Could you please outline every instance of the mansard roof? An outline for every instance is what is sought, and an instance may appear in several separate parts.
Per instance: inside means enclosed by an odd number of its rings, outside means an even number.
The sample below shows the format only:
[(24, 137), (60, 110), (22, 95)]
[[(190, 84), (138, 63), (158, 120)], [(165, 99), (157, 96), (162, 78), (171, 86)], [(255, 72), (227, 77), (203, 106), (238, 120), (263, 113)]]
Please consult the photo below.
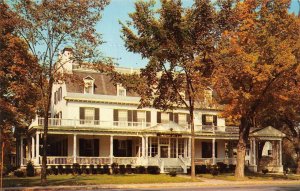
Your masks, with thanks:
[[(94, 94), (105, 95), (117, 95), (117, 89), (112, 80), (111, 77), (106, 74), (97, 72), (79, 71), (74, 71), (73, 69), (73, 75), (75, 79), (76, 80), (68, 80), (66, 83), (67, 92), (72, 93), (84, 93), (84, 86), (82, 78), (83, 80), (87, 77), (94, 79)], [(129, 96), (139, 96), (135, 93), (131, 92), (127, 92), (128, 97)]]

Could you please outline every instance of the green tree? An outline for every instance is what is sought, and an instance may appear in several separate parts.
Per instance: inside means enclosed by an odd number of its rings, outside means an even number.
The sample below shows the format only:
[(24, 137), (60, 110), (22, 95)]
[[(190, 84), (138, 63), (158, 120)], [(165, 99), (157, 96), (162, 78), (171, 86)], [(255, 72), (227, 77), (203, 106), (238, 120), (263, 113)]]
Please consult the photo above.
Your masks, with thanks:
[(122, 24), (123, 39), (128, 50), (132, 52), (141, 54), (143, 58), (147, 58), (149, 61), (146, 67), (142, 69), (140, 75), (136, 74), (131, 80), (127, 77), (123, 78), (123, 84), (136, 90), (141, 96), (141, 107), (152, 106), (159, 109), (166, 110), (171, 110), (180, 107), (186, 108), (189, 112), (190, 117), (191, 141), (191, 176), (195, 179), (195, 162), (194, 164), (195, 152), (194, 111), (195, 107), (199, 107), (199, 103), (204, 100), (203, 96), (205, 91), (210, 84), (210, 77), (212, 69), (212, 62), (211, 54), (215, 48), (215, 41), (217, 36), (216, 25), (216, 10), (209, 0), (196, 0), (194, 4), (188, 8), (183, 8), (180, 0), (161, 0), (161, 7), (155, 10), (155, 1), (151, 1), (147, 2), (139, 1), (135, 3), (135, 12), (130, 14), (131, 21), (126, 24)]
[[(98, 34), (95, 28), (96, 23), (101, 19), (101, 12), (108, 3), (108, 0), (43, 0), (39, 1), (35, 0), (16, 0), (15, 7), (19, 13), (22, 20), (22, 25), (18, 31), (20, 35), (25, 41), (29, 47), (32, 53), (38, 61), (43, 66), (43, 71), (40, 76), (40, 80), (49, 82), (47, 86), (41, 86), (42, 97), (45, 103), (43, 109), (44, 115), (43, 145), (47, 145), (48, 123), (48, 112), (51, 104), (52, 86), (55, 81), (62, 77), (60, 71), (64, 68), (64, 64), (68, 61), (78, 62), (80, 64), (86, 61), (92, 62), (103, 59), (97, 50), (97, 47), (102, 43), (100, 34)], [(71, 46), (74, 54), (66, 61), (64, 61), (58, 56), (60, 51), (66, 46)], [(46, 149), (43, 149), (41, 178), (41, 182), (44, 186), (46, 183), (46, 158), (47, 156)], [(55, 63), (60, 63), (59, 65), (55, 65)]]
[(251, 0), (246, 0), (237, 3), (235, 8), (238, 25), (231, 30), (224, 31), (221, 38), (215, 58), (216, 58), (214, 76), (214, 88), (217, 92), (222, 103), (226, 103), (224, 114), (233, 118), (240, 122), (239, 129), (239, 136), (237, 158), (237, 165), (235, 175), (238, 178), (244, 177), (244, 164), (246, 145), (248, 139), (250, 127), (255, 126), (255, 118), (262, 114), (263, 110), (272, 106), (270, 98), (272, 98), (278, 89), (280, 89), (291, 76), (289, 75), (294, 71), (299, 70), (299, 23), (295, 15), (288, 13), (290, 2), (289, 0), (278, 1), (274, 0), (267, 1)]

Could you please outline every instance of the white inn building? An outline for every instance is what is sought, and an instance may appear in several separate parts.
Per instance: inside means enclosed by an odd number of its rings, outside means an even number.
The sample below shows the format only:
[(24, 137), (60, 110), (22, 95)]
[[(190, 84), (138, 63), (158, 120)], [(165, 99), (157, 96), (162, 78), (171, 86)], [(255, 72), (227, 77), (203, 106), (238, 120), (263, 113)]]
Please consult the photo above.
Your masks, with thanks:
[[(127, 91), (120, 85), (114, 86), (109, 76), (95, 71), (84, 69), (68, 61), (62, 68), (66, 72), (71, 73), (79, 78), (81, 82), (73, 82), (69, 81), (54, 84), (52, 93), (51, 114), (49, 121), (49, 132), (47, 150), (48, 155), (47, 160), (47, 165), (69, 165), (76, 163), (88, 165), (109, 164), (115, 163), (136, 166), (159, 166), (163, 173), (173, 168), (185, 173), (190, 166), (191, 160), (191, 132), (189, 126), (188, 111), (181, 108), (171, 111), (161, 111), (154, 108), (137, 109), (140, 98), (134, 93)], [(238, 137), (238, 127), (226, 126), (225, 119), (218, 116), (222, 109), (204, 104), (195, 110), (195, 165), (212, 165), (221, 162), (227, 164), (236, 164), (236, 148)], [(245, 160), (249, 170), (258, 171), (264, 168), (277, 172), (283, 170), (282, 163), (282, 138), (286, 135), (271, 127), (260, 129), (251, 129)], [(37, 117), (30, 126), (26, 135), (22, 136), (19, 141), (18, 156), (20, 165), (24, 167), (30, 159), (36, 167), (40, 167), (43, 144), (43, 118)], [(70, 54), (70, 49), (65, 49), (62, 56), (67, 59)], [(136, 70), (118, 68), (122, 72), (135, 72)]]

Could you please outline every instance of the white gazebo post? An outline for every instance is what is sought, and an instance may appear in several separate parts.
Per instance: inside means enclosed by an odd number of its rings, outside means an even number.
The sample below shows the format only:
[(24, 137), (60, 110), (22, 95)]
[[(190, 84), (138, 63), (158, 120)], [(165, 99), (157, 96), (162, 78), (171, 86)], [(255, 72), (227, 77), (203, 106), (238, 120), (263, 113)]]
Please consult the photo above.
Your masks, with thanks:
[[(39, 144), (39, 140), (40, 134), (37, 130), (36, 135), (36, 150), (35, 148), (36, 154), (36, 164), (39, 164), (39, 156), (40, 158), (39, 149), (40, 145)], [(46, 148), (46, 146), (44, 145), (45, 150)]]
[(77, 134), (74, 134), (73, 137), (73, 163), (77, 163)]
[(24, 157), (23, 159), (24, 155), (23, 157), (23, 136), (21, 136), (20, 139), (20, 159), (21, 157), (20, 163), (22, 167), (23, 165)]
[(30, 138), (32, 139), (31, 142), (31, 156), (32, 162), (35, 157), (35, 141), (33, 136)]
[(256, 166), (256, 142), (254, 138), (253, 140), (253, 156), (254, 154), (253, 159), (253, 165)]
[(280, 140), (279, 143), (279, 166), (282, 166), (282, 140)]
[(250, 139), (250, 153), (249, 151), (250, 157), (250, 161), (249, 159), (250, 165), (253, 165), (253, 160), (254, 156), (253, 151), (253, 139)]
[(178, 155), (178, 136), (176, 139), (176, 158), (180, 157)]
[(212, 141), (212, 159), (213, 161), (212, 162), (214, 166), (216, 164), (215, 151), (215, 138), (213, 138)]
[(111, 135), (110, 138), (110, 161), (112, 165), (113, 162), (113, 135)]

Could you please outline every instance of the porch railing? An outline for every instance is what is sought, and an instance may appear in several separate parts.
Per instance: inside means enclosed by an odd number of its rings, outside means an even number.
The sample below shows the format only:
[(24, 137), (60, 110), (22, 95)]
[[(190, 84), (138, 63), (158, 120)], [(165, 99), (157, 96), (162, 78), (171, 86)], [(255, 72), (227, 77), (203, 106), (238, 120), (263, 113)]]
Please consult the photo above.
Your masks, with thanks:
[[(65, 165), (69, 165), (74, 163), (74, 159), (73, 157), (63, 156), (48, 156), (47, 159), (47, 164), (52, 165), (52, 164)], [(40, 161), (42, 161), (42, 157), (40, 157)]]
[(79, 164), (95, 164), (93, 165), (102, 164), (110, 164), (110, 157), (76, 157), (76, 162)]
[(139, 158), (135, 157), (114, 157), (113, 160), (113, 162), (118, 164), (121, 165), (119, 164), (123, 165), (132, 164), (137, 164), (137, 159)]
[(236, 162), (236, 158), (217, 158), (215, 159), (216, 163), (221, 162), (225, 164), (234, 164), (235, 166)]

